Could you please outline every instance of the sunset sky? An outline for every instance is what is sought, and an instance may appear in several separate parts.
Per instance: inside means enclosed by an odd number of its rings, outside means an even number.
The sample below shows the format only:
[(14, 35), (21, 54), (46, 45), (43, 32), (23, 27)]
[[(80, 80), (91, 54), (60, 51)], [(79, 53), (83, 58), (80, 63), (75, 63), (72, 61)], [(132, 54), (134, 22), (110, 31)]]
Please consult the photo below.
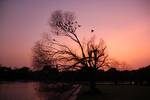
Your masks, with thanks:
[[(94, 35), (98, 38), (103, 38), (107, 44), (108, 50), (110, 57), (115, 59), (121, 62), (127, 63), (131, 69), (137, 68), (138, 67), (145, 66), (150, 64), (150, 0), (0, 0), (0, 64), (8, 66), (14, 66), (18, 67), (23, 66), (31, 66), (32, 58), (32, 48), (37, 40), (41, 39), (43, 32), (50, 32), (50, 28), (48, 24), (48, 20), (50, 16), (53, 11), (58, 10), (69, 11), (74, 12), (77, 17), (78, 22), (82, 25), (81, 29), (78, 31), (81, 41)], [(90, 33), (90, 29), (95, 29), (94, 33)]]

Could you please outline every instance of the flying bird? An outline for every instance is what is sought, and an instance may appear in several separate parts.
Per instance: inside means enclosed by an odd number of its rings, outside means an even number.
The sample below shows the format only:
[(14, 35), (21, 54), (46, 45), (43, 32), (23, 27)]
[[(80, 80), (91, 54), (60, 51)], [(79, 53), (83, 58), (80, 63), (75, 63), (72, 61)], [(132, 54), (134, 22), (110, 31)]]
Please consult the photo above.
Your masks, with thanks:
[(91, 31), (92, 32), (94, 32), (93, 28)]

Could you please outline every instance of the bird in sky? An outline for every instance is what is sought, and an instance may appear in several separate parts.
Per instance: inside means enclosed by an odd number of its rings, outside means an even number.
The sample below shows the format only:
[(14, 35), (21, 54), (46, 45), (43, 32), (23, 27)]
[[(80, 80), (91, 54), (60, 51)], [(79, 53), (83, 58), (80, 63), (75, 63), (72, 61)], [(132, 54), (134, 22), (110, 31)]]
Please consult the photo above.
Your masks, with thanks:
[(94, 32), (93, 28), (91, 31), (92, 32)]

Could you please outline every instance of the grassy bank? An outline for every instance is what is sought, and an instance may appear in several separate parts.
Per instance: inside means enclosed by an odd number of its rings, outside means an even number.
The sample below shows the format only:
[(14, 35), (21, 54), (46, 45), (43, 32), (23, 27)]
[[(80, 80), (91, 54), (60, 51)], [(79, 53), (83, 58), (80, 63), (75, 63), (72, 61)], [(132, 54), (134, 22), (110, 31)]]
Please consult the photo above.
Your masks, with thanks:
[(78, 96), (77, 100), (150, 100), (150, 86), (144, 86), (128, 85), (97, 85), (97, 88), (102, 92), (99, 94), (94, 94), (92, 95), (88, 93), (88, 89), (89, 90), (87, 85), (83, 85), (78, 95)]

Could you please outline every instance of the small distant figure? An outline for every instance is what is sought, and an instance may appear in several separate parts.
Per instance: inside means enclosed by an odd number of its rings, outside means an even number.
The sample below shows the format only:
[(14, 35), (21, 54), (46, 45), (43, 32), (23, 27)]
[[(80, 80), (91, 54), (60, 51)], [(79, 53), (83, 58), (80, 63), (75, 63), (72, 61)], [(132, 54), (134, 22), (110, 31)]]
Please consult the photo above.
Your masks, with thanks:
[(92, 28), (91, 33), (95, 31), (93, 30)]

